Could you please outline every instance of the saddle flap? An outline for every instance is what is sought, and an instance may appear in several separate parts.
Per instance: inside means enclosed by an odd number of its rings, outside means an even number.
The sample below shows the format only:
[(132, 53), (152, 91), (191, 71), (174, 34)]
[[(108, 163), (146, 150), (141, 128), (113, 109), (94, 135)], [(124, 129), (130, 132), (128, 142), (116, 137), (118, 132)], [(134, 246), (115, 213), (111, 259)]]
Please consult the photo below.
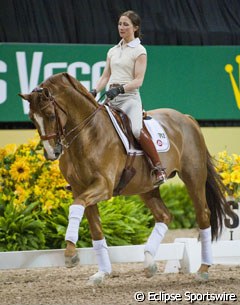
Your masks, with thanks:
[(131, 122), (129, 118), (126, 113), (116, 106), (108, 105), (109, 109), (116, 120), (119, 126), (129, 142), (129, 146), (134, 149), (141, 149), (140, 146), (140, 145), (134, 136), (132, 131)]

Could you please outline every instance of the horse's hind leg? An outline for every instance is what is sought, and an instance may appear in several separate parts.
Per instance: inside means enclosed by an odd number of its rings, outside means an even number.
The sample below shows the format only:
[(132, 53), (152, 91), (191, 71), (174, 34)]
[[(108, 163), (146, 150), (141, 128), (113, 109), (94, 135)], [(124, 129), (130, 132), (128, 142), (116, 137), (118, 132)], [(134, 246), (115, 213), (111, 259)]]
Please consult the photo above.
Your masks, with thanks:
[(207, 173), (206, 162), (202, 162), (197, 167), (197, 164), (188, 165), (188, 172), (181, 172), (181, 178), (185, 184), (192, 200), (193, 201), (196, 215), (196, 220), (198, 224), (200, 230), (201, 254), (201, 265), (198, 271), (199, 279), (207, 280), (208, 276), (208, 269), (212, 264), (212, 254), (211, 235), (210, 212), (206, 199), (206, 185)]
[(154, 217), (155, 221), (155, 225), (150, 236), (149, 237), (145, 246), (144, 253), (145, 258), (144, 261), (144, 270), (147, 277), (152, 277), (157, 271), (157, 267), (154, 258), (157, 252), (159, 246), (168, 228), (168, 224), (170, 223), (171, 219), (170, 214), (161, 198), (158, 187), (157, 188), (147, 193), (139, 195), (151, 211)]

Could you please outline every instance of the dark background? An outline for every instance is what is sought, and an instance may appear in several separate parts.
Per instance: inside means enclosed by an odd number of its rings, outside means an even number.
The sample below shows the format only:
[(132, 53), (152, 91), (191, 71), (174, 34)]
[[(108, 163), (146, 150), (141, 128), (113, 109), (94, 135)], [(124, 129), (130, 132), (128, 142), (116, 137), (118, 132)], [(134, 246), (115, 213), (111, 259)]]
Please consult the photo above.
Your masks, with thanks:
[(119, 16), (123, 11), (131, 9), (138, 12), (142, 19), (143, 43), (149, 45), (240, 45), (240, 0), (0, 0), (0, 42), (7, 42), (46, 43), (113, 44), (118, 42), (117, 22)]

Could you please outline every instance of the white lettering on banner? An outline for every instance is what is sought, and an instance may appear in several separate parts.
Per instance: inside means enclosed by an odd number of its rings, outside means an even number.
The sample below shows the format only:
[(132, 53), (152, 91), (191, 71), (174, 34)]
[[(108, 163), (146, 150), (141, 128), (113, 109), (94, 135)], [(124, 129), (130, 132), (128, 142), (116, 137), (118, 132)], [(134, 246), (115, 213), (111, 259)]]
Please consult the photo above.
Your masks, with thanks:
[(57, 62), (53, 63), (49, 63), (44, 66), (44, 79), (46, 79), (52, 75), (54, 74), (54, 69), (66, 69), (67, 67), (67, 63), (65, 62)]
[(229, 210), (226, 210), (226, 215), (224, 221), (224, 226), (222, 234), (220, 238), (222, 240), (240, 240), (240, 203), (238, 203), (233, 200), (227, 200), (229, 206)]
[[(92, 88), (96, 87), (95, 86), (97, 81), (101, 75), (106, 63), (105, 61), (101, 61), (94, 64), (91, 72), (91, 67), (88, 63), (82, 62), (74, 62), (69, 64), (69, 66), (67, 62), (50, 62), (43, 66), (43, 76), (44, 80), (54, 74), (59, 72), (54, 70), (60, 69), (66, 71), (73, 77), (77, 78), (77, 72), (79, 68), (81, 71), (81, 75), (88, 75), (92, 77), (92, 79), (88, 81), (81, 81), (82, 85), (86, 87), (89, 91), (92, 83)], [(33, 52), (32, 60), (31, 64), (30, 69), (27, 69), (27, 63), (26, 52), (22, 52), (18, 51), (20, 52), (16, 52), (16, 57), (18, 72), (21, 93), (29, 93), (43, 80), (39, 80), (41, 68), (43, 57), (43, 52)], [(7, 99), (7, 95), (6, 82), (0, 80), (0, 103), (5, 101)], [(29, 110), (29, 104), (26, 100), (22, 100), (24, 114), (28, 114)], [(2, 67), (0, 64), (0, 72), (4, 72), (4, 64)], [(31, 70), (30, 75), (28, 75), (28, 70)]]
[[(30, 77), (28, 77), (27, 67), (26, 52), (16, 52), (16, 56), (18, 71), (19, 76), (20, 88), (22, 93), (28, 93), (31, 91), (38, 85), (39, 79), (40, 70), (42, 61), (43, 52), (34, 52), (33, 55)], [(23, 100), (22, 99), (23, 103), (24, 114), (28, 114), (29, 110), (29, 104), (27, 101)]]
[[(2, 80), (0, 80), (0, 104), (4, 103), (6, 101), (7, 97), (7, 85), (6, 81)], [(3, 71), (3, 73), (7, 72), (7, 67), (6, 63), (0, 60), (0, 73), (2, 73)]]
[[(71, 64), (70, 64), (67, 71), (70, 75), (76, 78), (77, 78), (77, 69), (80, 68), (81, 70), (81, 74), (86, 75), (90, 75), (91, 71), (90, 65), (86, 64), (88, 63), (80, 62), (75, 62)], [(90, 87), (90, 82), (88, 81), (81, 81), (81, 84), (87, 88), (89, 91)]]

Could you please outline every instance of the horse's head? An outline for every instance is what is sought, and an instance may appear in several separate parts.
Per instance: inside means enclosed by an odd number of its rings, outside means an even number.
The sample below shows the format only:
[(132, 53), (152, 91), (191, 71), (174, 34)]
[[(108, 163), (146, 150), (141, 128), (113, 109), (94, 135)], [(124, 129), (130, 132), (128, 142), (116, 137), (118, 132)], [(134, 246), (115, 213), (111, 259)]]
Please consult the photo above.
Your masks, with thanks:
[(55, 99), (51, 94), (48, 88), (42, 87), (37, 87), (29, 94), (19, 94), (23, 99), (28, 101), (30, 105), (29, 117), (32, 121), (37, 129), (43, 144), (44, 148), (44, 154), (46, 159), (50, 160), (54, 160), (59, 159), (62, 153), (62, 142), (61, 140), (64, 134), (64, 127), (66, 123), (67, 119), (66, 113), (62, 107), (57, 103)]

